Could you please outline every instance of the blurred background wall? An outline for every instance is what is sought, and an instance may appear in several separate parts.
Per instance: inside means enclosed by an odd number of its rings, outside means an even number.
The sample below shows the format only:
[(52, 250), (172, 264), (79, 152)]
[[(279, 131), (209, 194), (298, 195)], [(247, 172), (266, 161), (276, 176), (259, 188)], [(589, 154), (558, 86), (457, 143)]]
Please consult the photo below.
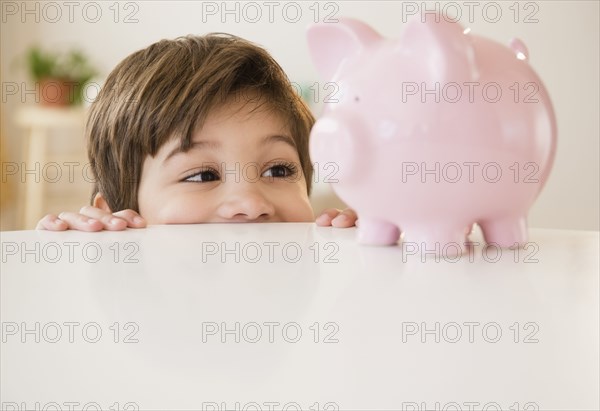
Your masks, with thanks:
[[(106, 1), (72, 1), (42, 2), (2, 1), (1, 52), (2, 107), (1, 112), (2, 156), (2, 199), (1, 229), (6, 230), (34, 228), (22, 219), (26, 205), (21, 200), (28, 184), (35, 184), (31, 173), (23, 176), (13, 168), (23, 162), (27, 148), (24, 144), (38, 115), (23, 110), (36, 103), (21, 59), (28, 47), (37, 44), (45, 48), (61, 50), (77, 47), (87, 54), (99, 73), (93, 81), (100, 84), (113, 67), (127, 55), (160, 39), (217, 31), (235, 34), (265, 46), (280, 63), (292, 81), (298, 84), (309, 98), (316, 101), (313, 105), (316, 115), (326, 92), (310, 60), (305, 39), (305, 29), (311, 22), (348, 16), (363, 19), (385, 36), (398, 37), (409, 14), (438, 9), (460, 18), (460, 22), (474, 33), (484, 35), (506, 44), (511, 37), (520, 37), (529, 48), (531, 64), (543, 80), (553, 100), (558, 120), (558, 149), (553, 171), (546, 186), (530, 212), (529, 221), (532, 227), (599, 230), (599, 5), (598, 1), (476, 2), (404, 2), (396, 1), (280, 2)], [(46, 133), (45, 162), (50, 158), (62, 166), (63, 182), (71, 169), (78, 189), (70, 193), (48, 184), (42, 191), (41, 215), (53, 211), (76, 209), (88, 202), (89, 185), (83, 170), (86, 161), (81, 132), (77, 127), (52, 128)], [(342, 205), (331, 194), (329, 187), (318, 184), (313, 200), (317, 213), (322, 207)], [(41, 180), (56, 181), (56, 170), (40, 170)], [(308, 87), (318, 81), (319, 96)], [(77, 119), (81, 113), (72, 112), (69, 119)], [(81, 165), (64, 166), (65, 161)]]

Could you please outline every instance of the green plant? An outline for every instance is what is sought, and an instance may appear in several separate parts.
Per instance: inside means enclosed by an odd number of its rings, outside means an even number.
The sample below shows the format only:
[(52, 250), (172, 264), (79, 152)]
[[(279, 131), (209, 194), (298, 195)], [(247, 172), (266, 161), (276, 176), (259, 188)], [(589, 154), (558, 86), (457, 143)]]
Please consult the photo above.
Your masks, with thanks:
[(92, 79), (98, 73), (95, 69), (89, 62), (87, 57), (81, 52), (77, 50), (73, 50), (61, 53), (44, 51), (37, 46), (29, 48), (27, 55), (27, 62), (29, 73), (33, 80), (39, 82), (44, 80), (53, 79), (61, 81), (70, 84), (73, 88), (73, 100), (69, 102), (72, 104), (80, 104), (82, 101), (82, 92), (84, 85)]

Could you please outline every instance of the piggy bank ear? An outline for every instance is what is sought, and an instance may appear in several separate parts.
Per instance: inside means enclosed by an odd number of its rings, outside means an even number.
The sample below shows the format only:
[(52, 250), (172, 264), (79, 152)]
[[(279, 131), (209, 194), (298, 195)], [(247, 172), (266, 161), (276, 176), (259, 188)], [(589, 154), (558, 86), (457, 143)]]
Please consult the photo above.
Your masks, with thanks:
[(344, 18), (346, 19), (339, 19), (339, 23), (321, 23), (312, 25), (308, 28), (307, 35), (310, 53), (313, 60), (321, 77), (328, 80), (333, 78), (336, 72), (346, 59), (359, 53), (373, 43), (381, 39), (381, 37), (376, 31), (366, 24), (354, 19)]
[(421, 65), (421, 69), (433, 80), (457, 81), (462, 80), (474, 80), (477, 76), (476, 65), (474, 61), (474, 51), (471, 38), (459, 23), (450, 22), (441, 16), (428, 15), (426, 21), (422, 22), (420, 18), (411, 19), (404, 29), (398, 44), (398, 50), (402, 55), (404, 61), (411, 61)]

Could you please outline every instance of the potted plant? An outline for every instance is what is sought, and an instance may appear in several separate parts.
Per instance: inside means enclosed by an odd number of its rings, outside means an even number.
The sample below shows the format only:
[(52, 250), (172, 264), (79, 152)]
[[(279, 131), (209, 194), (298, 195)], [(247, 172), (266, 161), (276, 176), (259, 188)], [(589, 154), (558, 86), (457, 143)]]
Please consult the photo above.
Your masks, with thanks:
[(87, 58), (82, 52), (76, 50), (60, 53), (46, 52), (36, 46), (29, 49), (26, 57), (30, 75), (35, 82), (39, 95), (39, 101), (46, 105), (64, 106), (81, 104), (83, 100), (83, 88), (87, 82), (97, 74), (96, 70), (92, 67)]

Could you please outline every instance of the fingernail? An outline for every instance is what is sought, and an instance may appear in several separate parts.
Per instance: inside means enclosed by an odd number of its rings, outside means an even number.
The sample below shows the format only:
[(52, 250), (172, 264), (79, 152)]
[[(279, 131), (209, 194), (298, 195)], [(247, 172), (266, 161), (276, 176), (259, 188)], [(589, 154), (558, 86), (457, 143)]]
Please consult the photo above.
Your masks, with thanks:
[(133, 220), (135, 224), (143, 224), (144, 220), (140, 217), (136, 216)]
[(335, 221), (338, 223), (344, 222), (347, 221), (348, 217), (346, 215), (342, 214), (341, 214), (337, 216), (332, 220), (332, 222)]
[(119, 219), (115, 218), (111, 218), (109, 221), (110, 224), (113, 225), (117, 225), (119, 223)]
[(99, 220), (94, 219), (90, 219), (86, 222), (90, 225), (94, 224)]
[(324, 223), (328, 221), (329, 220), (329, 216), (327, 214), (323, 214), (319, 216), (316, 221), (322, 223)]

